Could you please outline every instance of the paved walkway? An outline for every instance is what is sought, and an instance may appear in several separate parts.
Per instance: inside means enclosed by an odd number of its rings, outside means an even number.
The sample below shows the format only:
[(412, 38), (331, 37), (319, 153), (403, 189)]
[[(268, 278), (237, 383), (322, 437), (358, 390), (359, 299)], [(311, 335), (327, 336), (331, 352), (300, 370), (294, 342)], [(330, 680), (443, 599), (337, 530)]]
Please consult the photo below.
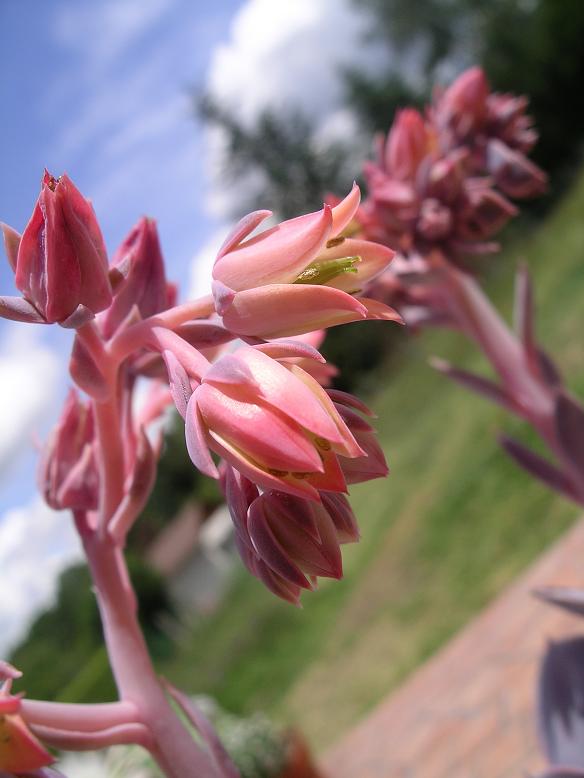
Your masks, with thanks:
[(484, 611), (325, 755), (322, 764), (326, 775), (335, 778), (518, 778), (544, 767), (536, 739), (534, 710), (536, 678), (541, 655), (548, 640), (584, 631), (584, 621), (537, 600), (528, 593), (535, 587), (547, 585), (584, 585), (584, 523), (582, 519)]

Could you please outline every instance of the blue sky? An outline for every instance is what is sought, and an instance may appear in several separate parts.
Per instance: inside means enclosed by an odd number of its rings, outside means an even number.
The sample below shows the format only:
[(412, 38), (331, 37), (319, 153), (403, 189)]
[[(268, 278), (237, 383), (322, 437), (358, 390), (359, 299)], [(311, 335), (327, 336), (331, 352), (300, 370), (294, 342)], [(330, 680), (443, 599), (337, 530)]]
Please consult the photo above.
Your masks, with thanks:
[[(262, 108), (294, 105), (314, 118), (322, 145), (337, 136), (356, 138), (354, 119), (343, 106), (337, 66), (358, 60), (365, 67), (377, 67), (380, 53), (362, 45), (363, 24), (350, 0), (217, 0), (207, 3), (184, 0), (25, 0), (0, 2), (0, 98), (3, 112), (0, 127), (0, 220), (22, 231), (34, 207), (44, 166), (56, 175), (66, 171), (84, 194), (92, 199), (110, 253), (143, 213), (157, 218), (170, 279), (177, 281), (184, 294), (207, 291), (207, 280), (215, 249), (226, 232), (241, 189), (251, 182), (226, 185), (220, 174), (224, 143), (221, 133), (200, 128), (193, 118), (192, 91), (208, 87), (244, 122), (252, 123)], [(56, 419), (67, 384), (65, 365), (72, 334), (57, 327), (27, 326), (0, 321), (0, 569), (12, 595), (0, 601), (0, 652), (18, 633), (31, 610), (48, 598), (56, 573), (79, 552), (67, 517), (47, 511), (35, 495), (36, 438), (43, 439)], [(15, 294), (12, 272), (4, 259), (0, 259), (0, 294)]]

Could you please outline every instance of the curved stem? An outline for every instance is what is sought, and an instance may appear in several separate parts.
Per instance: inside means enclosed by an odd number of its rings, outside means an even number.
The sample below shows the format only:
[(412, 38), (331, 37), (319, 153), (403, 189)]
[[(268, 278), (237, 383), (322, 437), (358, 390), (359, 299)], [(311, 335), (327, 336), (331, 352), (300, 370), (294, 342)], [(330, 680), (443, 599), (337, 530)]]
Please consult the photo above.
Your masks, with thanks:
[(148, 749), (153, 747), (151, 735), (148, 730), (143, 724), (135, 723), (129, 723), (95, 731), (69, 730), (43, 725), (31, 725), (32, 732), (47, 745), (54, 748), (72, 751), (90, 751), (117, 745), (139, 745)]
[(108, 652), (114, 676), (121, 698), (132, 703), (138, 711), (140, 720), (147, 728), (153, 740), (152, 754), (170, 778), (183, 778), (187, 775), (200, 778), (212, 778), (217, 775), (213, 760), (196, 742), (173, 710), (154, 671), (142, 633), (137, 620), (135, 598), (129, 579), (121, 550), (109, 539), (96, 533), (84, 539), (84, 545), (96, 589)]
[(212, 296), (207, 296), (194, 301), (180, 305), (139, 322), (122, 331), (111, 340), (107, 347), (108, 353), (115, 363), (119, 364), (133, 352), (149, 344), (153, 327), (160, 327), (172, 330), (189, 321), (207, 317), (215, 311)]
[(137, 721), (137, 708), (133, 703), (126, 701), (111, 703), (87, 704), (60, 703), (23, 699), (21, 702), (21, 709), (28, 723), (35, 725), (44, 725), (59, 729), (67, 729), (79, 731), (94, 731)]

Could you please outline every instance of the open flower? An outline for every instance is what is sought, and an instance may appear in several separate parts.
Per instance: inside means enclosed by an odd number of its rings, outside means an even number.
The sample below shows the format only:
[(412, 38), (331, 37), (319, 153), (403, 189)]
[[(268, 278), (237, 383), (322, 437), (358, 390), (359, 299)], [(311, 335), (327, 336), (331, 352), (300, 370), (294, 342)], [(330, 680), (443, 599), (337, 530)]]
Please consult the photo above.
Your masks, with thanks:
[(31, 218), (21, 237), (12, 228), (4, 227), (5, 240), (9, 260), (15, 273), (15, 284), (23, 295), (24, 301), (13, 300), (14, 316), (10, 316), (9, 307), (5, 315), (1, 308), (11, 305), (4, 297), (5, 306), (0, 306), (0, 313), (9, 318), (18, 318), (18, 308), (27, 307), (30, 321), (59, 322), (75, 327), (111, 304), (112, 294), (108, 275), (107, 256), (103, 238), (92, 207), (66, 175), (56, 179), (45, 171), (40, 194)]
[(186, 421), (187, 446), (192, 460), (200, 471), (217, 478), (218, 472), (209, 452), (215, 452), (264, 489), (274, 489), (318, 500), (318, 490), (345, 492), (346, 484), (338, 459), (360, 457), (364, 454), (328, 395), (315, 379), (294, 362), (299, 357), (323, 360), (307, 343), (277, 342), (253, 347), (243, 347), (221, 358), (201, 373), (199, 365), (192, 366), (173, 355), (165, 352), (173, 396)]
[(270, 338), (301, 334), (316, 329), (363, 319), (380, 319), (399, 320), (398, 314), (386, 306), (353, 295), (387, 267), (393, 256), (392, 249), (368, 241), (344, 237), (342, 233), (352, 220), (359, 204), (360, 193), (356, 184), (349, 195), (334, 208), (327, 205), (320, 211), (286, 221), (253, 237), (249, 237), (258, 225), (270, 215), (270, 211), (259, 211), (249, 215), (240, 222), (221, 248), (213, 269), (213, 290), (217, 310), (227, 328), (237, 334)]

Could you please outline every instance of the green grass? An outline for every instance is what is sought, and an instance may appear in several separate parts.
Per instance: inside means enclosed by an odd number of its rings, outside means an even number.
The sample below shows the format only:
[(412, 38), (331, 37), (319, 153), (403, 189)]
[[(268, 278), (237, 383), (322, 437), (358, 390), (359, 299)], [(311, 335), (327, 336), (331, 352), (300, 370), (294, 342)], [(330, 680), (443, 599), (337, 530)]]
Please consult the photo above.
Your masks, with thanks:
[[(522, 424), (435, 374), (426, 363), (429, 355), (438, 354), (470, 369), (484, 369), (481, 359), (456, 333), (434, 332), (415, 338), (401, 338), (395, 354), (370, 388), (369, 401), (379, 414), (378, 430), (392, 469), (391, 477), (354, 488), (352, 501), (362, 527), (362, 542), (345, 550), (345, 579), (339, 583), (324, 582), (318, 594), (304, 596), (304, 608), (298, 611), (274, 599), (243, 571), (238, 572), (231, 594), (219, 611), (194, 625), (182, 639), (177, 655), (160, 670), (187, 689), (209, 692), (236, 713), (261, 708), (285, 721), (301, 726), (318, 749), (326, 746), (361, 717), (473, 616), (576, 518), (578, 510), (519, 471), (496, 446), (495, 435), (499, 430), (519, 432)], [(569, 377), (571, 389), (584, 391), (584, 361), (582, 357), (584, 307), (584, 177), (544, 224), (516, 239), (492, 269), (488, 288), (499, 308), (509, 315), (514, 269), (518, 259), (528, 258), (535, 279), (540, 339)]]

